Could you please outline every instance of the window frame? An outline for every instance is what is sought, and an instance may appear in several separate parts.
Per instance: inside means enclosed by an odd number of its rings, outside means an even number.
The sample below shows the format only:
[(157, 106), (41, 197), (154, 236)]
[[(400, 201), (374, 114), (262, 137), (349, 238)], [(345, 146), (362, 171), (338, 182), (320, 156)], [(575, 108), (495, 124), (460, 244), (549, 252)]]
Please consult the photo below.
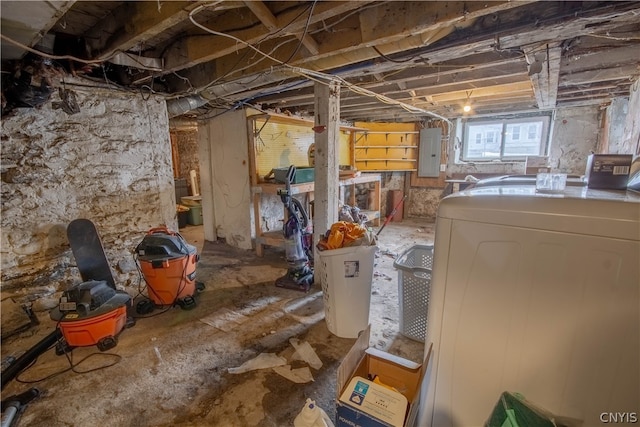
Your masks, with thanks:
[[(498, 116), (469, 119), (463, 120), (462, 143), (462, 148), (460, 152), (460, 157), (463, 162), (502, 162), (525, 161), (527, 156), (544, 156), (548, 154), (551, 118), (551, 113), (537, 113), (539, 114), (514, 116)], [(479, 125), (501, 125), (501, 131), (496, 132), (492, 131), (494, 138), (498, 138), (499, 152), (498, 156), (492, 157), (472, 157), (468, 155), (470, 134), (469, 127)], [(538, 146), (538, 153), (511, 155), (504, 154), (509, 142), (505, 137), (508, 125), (520, 125), (518, 142), (525, 142), (529, 139), (529, 126), (535, 122), (542, 122), (542, 126), (539, 145)]]

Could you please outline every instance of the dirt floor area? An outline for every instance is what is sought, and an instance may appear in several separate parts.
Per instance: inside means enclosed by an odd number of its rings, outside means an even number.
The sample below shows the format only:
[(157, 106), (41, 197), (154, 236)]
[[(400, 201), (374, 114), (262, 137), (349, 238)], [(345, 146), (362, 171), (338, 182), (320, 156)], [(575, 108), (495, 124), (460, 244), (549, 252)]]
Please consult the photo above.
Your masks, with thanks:
[[(42, 394), (26, 407), (17, 425), (24, 426), (290, 426), (308, 398), (313, 399), (335, 421), (336, 369), (356, 339), (340, 338), (330, 333), (325, 323), (322, 292), (318, 283), (307, 293), (273, 286), (274, 281), (286, 271), (283, 250), (267, 247), (263, 258), (258, 258), (253, 251), (237, 250), (221, 242), (203, 242), (201, 227), (189, 227), (180, 230), (187, 240), (198, 247), (201, 255), (196, 274), (206, 287), (198, 297), (198, 304), (192, 311), (176, 308), (154, 311), (151, 317), (137, 319), (135, 326), (124, 330), (119, 337), (117, 346), (106, 352), (100, 352), (94, 347), (76, 348), (66, 357), (50, 350), (41, 355), (33, 365), (21, 373), (2, 390), (2, 400), (35, 386)], [(434, 224), (411, 219), (400, 222), (392, 222), (380, 233), (374, 271), (370, 315), (372, 346), (417, 362), (422, 362), (424, 344), (399, 334), (398, 271), (392, 265), (398, 255), (417, 244), (433, 244)], [(2, 359), (12, 356), (17, 357), (53, 330), (54, 326), (47, 312), (37, 313), (40, 324), (2, 343)], [(228, 372), (260, 355), (270, 353), (281, 356), (302, 381), (310, 373), (314, 380), (298, 384), (279, 373), (283, 368), (265, 368), (239, 373)], [(310, 367), (308, 361), (295, 360), (293, 343), (309, 343), (322, 363), (321, 367)]]

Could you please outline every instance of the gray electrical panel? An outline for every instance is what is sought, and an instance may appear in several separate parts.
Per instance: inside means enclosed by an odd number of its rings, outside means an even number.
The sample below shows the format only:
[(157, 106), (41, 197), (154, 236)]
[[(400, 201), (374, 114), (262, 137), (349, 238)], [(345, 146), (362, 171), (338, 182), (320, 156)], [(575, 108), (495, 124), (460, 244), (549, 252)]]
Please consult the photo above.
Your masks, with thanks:
[(440, 165), (442, 133), (441, 128), (425, 128), (420, 130), (419, 156), (418, 161), (418, 177), (438, 177), (440, 172)]

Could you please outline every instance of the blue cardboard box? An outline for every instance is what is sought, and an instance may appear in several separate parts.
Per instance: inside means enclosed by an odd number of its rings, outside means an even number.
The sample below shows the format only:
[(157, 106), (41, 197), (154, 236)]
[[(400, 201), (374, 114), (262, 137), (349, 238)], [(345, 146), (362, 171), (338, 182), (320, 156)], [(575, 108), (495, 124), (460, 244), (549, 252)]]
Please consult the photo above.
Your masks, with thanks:
[(421, 364), (369, 347), (370, 325), (361, 335), (345, 357), (338, 369), (336, 408), (336, 427), (405, 427), (412, 426), (416, 419), (419, 407), (421, 385), (430, 359), (431, 347)]

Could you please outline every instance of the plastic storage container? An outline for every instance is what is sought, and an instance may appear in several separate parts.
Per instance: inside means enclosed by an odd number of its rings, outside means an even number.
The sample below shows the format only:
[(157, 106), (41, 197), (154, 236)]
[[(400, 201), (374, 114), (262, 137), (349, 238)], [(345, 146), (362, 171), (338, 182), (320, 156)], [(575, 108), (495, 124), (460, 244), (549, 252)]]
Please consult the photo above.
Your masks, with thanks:
[(202, 210), (202, 206), (198, 205), (199, 206), (191, 206), (189, 210), (188, 217), (188, 223), (191, 225), (202, 225), (203, 223)]
[[(309, 182), (313, 182), (315, 178), (314, 167), (296, 167), (296, 171), (293, 183), (294, 184)], [(281, 183), (286, 183), (286, 179), (287, 173), (289, 168), (275, 168), (274, 173), (275, 181)]]
[(319, 252), (319, 262), (316, 266), (316, 276), (320, 277), (323, 292), (325, 319), (329, 331), (336, 336), (344, 338), (357, 338), (360, 331), (366, 329), (368, 325), (374, 262), (377, 246), (354, 246)]
[(415, 245), (399, 256), (394, 263), (394, 267), (399, 270), (398, 290), (399, 300), (399, 328), (401, 333), (407, 337), (424, 343), (427, 325), (427, 319), (433, 262), (433, 245)]

